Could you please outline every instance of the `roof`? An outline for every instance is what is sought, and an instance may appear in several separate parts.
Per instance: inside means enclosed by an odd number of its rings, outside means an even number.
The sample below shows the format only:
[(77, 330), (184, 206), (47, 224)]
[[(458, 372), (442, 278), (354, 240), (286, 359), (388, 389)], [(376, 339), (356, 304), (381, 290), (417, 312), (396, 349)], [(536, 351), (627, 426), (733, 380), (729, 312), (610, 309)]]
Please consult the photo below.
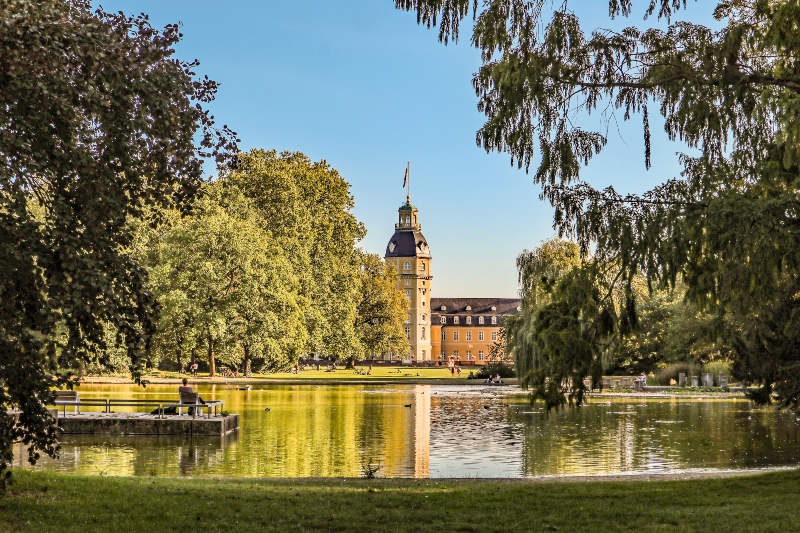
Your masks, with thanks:
[[(517, 311), (517, 307), (521, 306), (521, 299), (493, 298), (431, 298), (430, 303), (431, 312), (441, 315), (506, 315)], [(441, 309), (442, 305), (446, 307), (446, 311)], [(471, 307), (468, 312), (466, 307)], [(497, 308), (492, 311), (492, 307)]]
[(398, 209), (401, 211), (408, 211), (417, 210), (417, 208), (409, 203), (408, 202), (404, 204)]
[(386, 248), (385, 257), (417, 257), (430, 259), (430, 251), (428, 247), (427, 241), (420, 231), (415, 230), (411, 231), (396, 231), (390, 240)]

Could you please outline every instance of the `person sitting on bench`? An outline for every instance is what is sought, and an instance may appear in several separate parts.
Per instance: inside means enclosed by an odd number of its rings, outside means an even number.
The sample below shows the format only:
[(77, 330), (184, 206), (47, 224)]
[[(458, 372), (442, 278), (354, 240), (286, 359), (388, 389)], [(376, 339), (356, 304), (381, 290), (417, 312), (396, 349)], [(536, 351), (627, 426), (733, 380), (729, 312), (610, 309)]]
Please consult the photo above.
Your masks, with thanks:
[[(183, 403), (183, 393), (188, 393), (193, 394), (194, 392), (192, 386), (188, 385), (188, 379), (183, 377), (182, 382), (182, 386), (179, 386), (178, 389), (179, 394), (181, 397), (181, 403)], [(205, 401), (198, 395), (197, 398), (197, 402), (204, 405)], [(189, 414), (192, 415), (194, 414), (194, 408), (190, 407), (188, 411)]]

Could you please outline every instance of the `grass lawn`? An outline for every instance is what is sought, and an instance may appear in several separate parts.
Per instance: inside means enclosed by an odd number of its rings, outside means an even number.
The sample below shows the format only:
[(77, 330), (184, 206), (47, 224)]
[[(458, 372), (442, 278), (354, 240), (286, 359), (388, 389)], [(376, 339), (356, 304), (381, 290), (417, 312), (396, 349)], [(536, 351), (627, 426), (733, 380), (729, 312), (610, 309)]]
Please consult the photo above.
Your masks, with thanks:
[(356, 479), (246, 480), (86, 477), (58, 474), (15, 471), (16, 481), (0, 500), (0, 531), (28, 532), (145, 531), (149, 532), (282, 531), (292, 530), (421, 532), (430, 531), (643, 532), (800, 532), (800, 513), (796, 512), (800, 488), (800, 471), (780, 472), (745, 477), (667, 481), (532, 482), (508, 480), (376, 480)]
[[(416, 382), (443, 382), (447, 381), (468, 383), (472, 382), (466, 379), (470, 371), (476, 372), (480, 369), (474, 367), (466, 369), (462, 368), (461, 377), (451, 375), (450, 370), (445, 367), (415, 367), (379, 366), (375, 365), (371, 371), (371, 375), (357, 374), (352, 370), (346, 370), (342, 368), (333, 372), (327, 372), (323, 369), (319, 371), (315, 370), (305, 370), (297, 374), (292, 373), (256, 374), (251, 379), (239, 378), (226, 378), (220, 375), (213, 378), (214, 382), (235, 381), (258, 383), (259, 382), (330, 382), (334, 381), (343, 382), (349, 381), (360, 382), (379, 381)], [(209, 373), (198, 373), (196, 378), (175, 372), (156, 371), (147, 373), (146, 378), (154, 382), (161, 380), (178, 380), (184, 377), (202, 382), (209, 379)], [(367, 367), (358, 367), (359, 371), (367, 372)], [(91, 381), (102, 381), (102, 378), (92, 378)]]

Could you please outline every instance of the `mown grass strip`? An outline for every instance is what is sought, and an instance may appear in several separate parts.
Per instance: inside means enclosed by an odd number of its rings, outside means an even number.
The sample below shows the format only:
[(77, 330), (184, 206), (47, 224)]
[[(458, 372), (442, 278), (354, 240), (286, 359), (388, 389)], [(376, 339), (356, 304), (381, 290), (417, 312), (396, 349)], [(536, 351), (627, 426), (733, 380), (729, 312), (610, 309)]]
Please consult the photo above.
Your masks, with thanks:
[(0, 498), (0, 531), (27, 532), (146, 531), (150, 532), (279, 531), (291, 530), (420, 532), (425, 531), (448, 531), (673, 532), (800, 532), (800, 513), (796, 513), (800, 489), (800, 471), (791, 471), (721, 479), (699, 479), (674, 481), (556, 482), (541, 483), (510, 480), (405, 480), (323, 479), (269, 480), (158, 478), (109, 478), (17, 471), (14, 484)]

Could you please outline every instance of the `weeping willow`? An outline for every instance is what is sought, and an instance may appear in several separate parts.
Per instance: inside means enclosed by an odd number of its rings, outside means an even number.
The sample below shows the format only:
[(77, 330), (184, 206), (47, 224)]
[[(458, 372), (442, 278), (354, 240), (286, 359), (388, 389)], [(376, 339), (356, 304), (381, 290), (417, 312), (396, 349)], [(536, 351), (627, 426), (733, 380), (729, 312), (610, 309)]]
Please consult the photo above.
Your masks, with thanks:
[(614, 355), (623, 335), (629, 333), (635, 324), (636, 310), (636, 295), (621, 282), (620, 268), (616, 262), (582, 256), (576, 243), (552, 238), (533, 251), (524, 251), (517, 259), (518, 278), (522, 300), (521, 311), (508, 319), (505, 326), (509, 352), (514, 358), (521, 385), (531, 390), (532, 400), (542, 399), (549, 408), (575, 402), (581, 404), (588, 389), (583, 379), (590, 376), (592, 386), (600, 385), (603, 369), (613, 365)]

